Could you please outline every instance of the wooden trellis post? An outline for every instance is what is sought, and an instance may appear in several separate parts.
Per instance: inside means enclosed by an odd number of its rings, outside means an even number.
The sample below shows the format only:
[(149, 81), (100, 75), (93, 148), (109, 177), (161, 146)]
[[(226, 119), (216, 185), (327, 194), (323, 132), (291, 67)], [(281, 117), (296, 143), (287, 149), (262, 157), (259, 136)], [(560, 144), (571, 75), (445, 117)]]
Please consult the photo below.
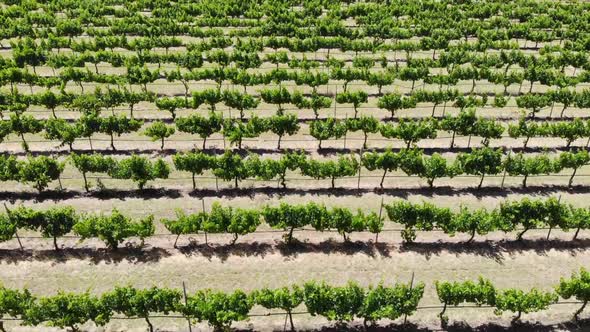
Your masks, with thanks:
[[(410, 292), (411, 292), (413, 288), (414, 278), (415, 275), (413, 271), (412, 274), (410, 285)], [(405, 314), (404, 317), (404, 324), (403, 322), (404, 326), (407, 322), (407, 316), (409, 315)]]
[(363, 148), (361, 148), (359, 154), (359, 166), (358, 175), (357, 186), (357, 190), (360, 190), (361, 173), (362, 167), (362, 162)]
[[(202, 205), (202, 211), (203, 213), (207, 212), (205, 210), (205, 205), (204, 198), (201, 199)], [(207, 233), (206, 231), (204, 232), (205, 238), (205, 243), (208, 247), (208, 240)]]
[[(186, 288), (184, 280), (182, 283), (183, 289), (183, 295), (185, 307), (187, 304), (187, 293)], [(189, 332), (192, 332), (192, 328), (190, 320), (191, 319), (187, 317), (188, 329)]]
[[(382, 195), (381, 204), (380, 202), (379, 217), (379, 221), (383, 220), (382, 219), (382, 214), (383, 208), (384, 198)], [(376, 245), (378, 243), (378, 239), (379, 233), (376, 233), (375, 237), (375, 241)]]
[[(505, 166), (503, 174), (503, 176), (501, 184), (501, 189), (504, 189), (504, 185), (507, 171)], [(511, 154), (512, 150), (510, 150), (507, 158), (510, 159)]]
[[(15, 230), (15, 236), (18, 242), (19, 246), (22, 252), (23, 250), (24, 252), (24, 248), (21, 241), (19, 236), (17, 230)], [(6, 203), (4, 203), (4, 206), (7, 213), (8, 218), (11, 219), (10, 210), (8, 208)]]

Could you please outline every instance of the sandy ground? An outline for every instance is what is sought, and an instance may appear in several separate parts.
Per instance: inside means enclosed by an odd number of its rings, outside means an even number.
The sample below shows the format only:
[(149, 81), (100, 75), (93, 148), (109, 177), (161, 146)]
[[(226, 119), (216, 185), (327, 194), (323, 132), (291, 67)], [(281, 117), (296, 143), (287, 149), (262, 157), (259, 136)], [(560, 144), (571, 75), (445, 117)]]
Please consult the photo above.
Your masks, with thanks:
[[(26, 252), (19, 252), (16, 241), (0, 244), (0, 279), (8, 287), (27, 287), (37, 294), (51, 294), (58, 290), (104, 292), (117, 285), (181, 287), (184, 281), (189, 292), (204, 288), (228, 290), (239, 288), (249, 291), (262, 287), (275, 287), (312, 280), (324, 280), (338, 285), (354, 279), (363, 285), (410, 281), (413, 272), (416, 282), (424, 282), (426, 287), (421, 306), (439, 306), (433, 284), (434, 280), (467, 280), (481, 275), (491, 279), (498, 287), (539, 288), (549, 290), (563, 277), (580, 268), (590, 264), (590, 245), (587, 232), (582, 232), (578, 242), (570, 242), (572, 234), (554, 230), (550, 241), (545, 241), (546, 230), (531, 231), (522, 243), (513, 241), (514, 234), (495, 233), (477, 237), (477, 242), (471, 245), (461, 244), (467, 236), (459, 235), (452, 238), (437, 232), (420, 233), (416, 245), (403, 245), (399, 233), (399, 226), (387, 222), (387, 231), (380, 235), (377, 245), (372, 234), (356, 233), (351, 236), (351, 243), (345, 245), (338, 234), (330, 232), (321, 233), (306, 231), (297, 232), (295, 237), (302, 242), (290, 248), (281, 242), (281, 233), (261, 227), (260, 232), (242, 237), (234, 247), (228, 246), (228, 235), (208, 235), (208, 247), (203, 234), (180, 238), (179, 249), (172, 248), (174, 236), (162, 235), (148, 239), (143, 250), (135, 249), (139, 241), (132, 241), (132, 246), (115, 253), (106, 252), (98, 240), (80, 242), (76, 239), (59, 239), (65, 249), (58, 253), (53, 252), (50, 241), (28, 237), (36, 234), (22, 234)], [(180, 199), (161, 198), (155, 199), (128, 198), (103, 200), (90, 198), (73, 198), (62, 203), (87, 211), (107, 211), (113, 207), (120, 208), (134, 216), (153, 213), (158, 217), (170, 217), (175, 207), (197, 212), (202, 208), (202, 200), (192, 197)], [(368, 193), (362, 196), (306, 195), (267, 196), (261, 195), (205, 199), (205, 210), (216, 200), (227, 205), (244, 207), (278, 203), (283, 200), (298, 203), (311, 200), (321, 201), (330, 206), (343, 206), (376, 210), (381, 203), (380, 195)], [(480, 196), (465, 193), (454, 195), (408, 195), (407, 199), (417, 202), (424, 200), (451, 207), (464, 204), (474, 207), (495, 207), (502, 199), (522, 199), (523, 193), (512, 193), (505, 197), (489, 195)], [(450, 317), (465, 320), (468, 324), (477, 325), (487, 322), (503, 325), (508, 323), (510, 314), (496, 317), (490, 309), (468, 309), (450, 310)], [(573, 304), (561, 304), (541, 313), (525, 315), (525, 319), (550, 324), (568, 319), (577, 306)], [(282, 328), (283, 316), (255, 317), (237, 326), (266, 331)], [(440, 308), (425, 308), (410, 318), (411, 322), (434, 328), (438, 321), (436, 315)], [(106, 328), (110, 331), (145, 329), (141, 321), (115, 321)], [(186, 330), (186, 322), (182, 320), (156, 319), (156, 325), (167, 331)], [(301, 314), (295, 320), (298, 328), (313, 328), (326, 322), (321, 319)], [(589, 194), (563, 194), (562, 199), (577, 205), (584, 205)], [(53, 205), (52, 200), (36, 204), (28, 200), (27, 205), (43, 208)], [(396, 198), (385, 195), (384, 202), (389, 203)], [(255, 308), (254, 313), (267, 313), (264, 308)], [(158, 232), (165, 233), (160, 224)]]
[(161, 197), (175, 198), (190, 197), (234, 197), (242, 195), (249, 197), (256, 194), (289, 195), (301, 196), (308, 194), (333, 195), (354, 195), (359, 196), (368, 193), (380, 193), (400, 197), (415, 193), (426, 195), (451, 195), (467, 193), (479, 196), (492, 195), (503, 196), (512, 192), (533, 194), (546, 193), (557, 195), (565, 192), (576, 193), (587, 193), (590, 180), (590, 166), (585, 166), (579, 169), (574, 179), (572, 189), (567, 186), (572, 170), (565, 170), (557, 174), (532, 176), (527, 179), (527, 187), (522, 187), (523, 177), (500, 174), (485, 176), (482, 189), (477, 189), (480, 178), (476, 176), (463, 175), (452, 178), (435, 179), (433, 188), (428, 187), (425, 179), (407, 175), (401, 171), (387, 173), (384, 183), (384, 189), (380, 189), (379, 185), (383, 173), (379, 171), (370, 172), (365, 169), (361, 169), (361, 178), (356, 175), (335, 179), (335, 189), (331, 189), (331, 179), (316, 180), (312, 178), (303, 176), (298, 172), (288, 172), (286, 178), (286, 189), (281, 189), (277, 180), (267, 181), (252, 179), (243, 180), (239, 184), (239, 190), (235, 190), (233, 181), (216, 180), (214, 175), (208, 172), (196, 177), (196, 189), (192, 190), (192, 183), (190, 173), (172, 170), (168, 179), (160, 179), (148, 182), (144, 191), (139, 191), (136, 184), (129, 180), (112, 179), (104, 174), (93, 174), (88, 176), (89, 185), (92, 189), (90, 193), (85, 193), (83, 178), (73, 166), (66, 164), (66, 169), (61, 178), (62, 191), (58, 181), (51, 182), (47, 190), (40, 194), (30, 185), (10, 181), (4, 182), (0, 192), (0, 199), (11, 200), (26, 200), (41, 201), (45, 200), (60, 201), (78, 197), (90, 197), (102, 199), (114, 198), (123, 200), (134, 197), (146, 198)]
[[(100, 133), (92, 136), (92, 147), (97, 151), (105, 153), (171, 154), (180, 151), (187, 151), (202, 148), (203, 140), (196, 135), (191, 135), (187, 133), (177, 132), (165, 140), (164, 151), (160, 150), (160, 141), (153, 141), (142, 133), (149, 124), (146, 123), (138, 132), (115, 137), (114, 144), (117, 151), (113, 152), (110, 146), (110, 137)], [(296, 135), (282, 137), (281, 149), (307, 150), (309, 154), (320, 152), (324, 154), (346, 153), (350, 151), (359, 151), (363, 146), (364, 137), (362, 132), (350, 132), (344, 137), (337, 139), (330, 139), (322, 141), (322, 150), (318, 151), (319, 141), (309, 134), (309, 125), (300, 123), (300, 130)], [(468, 151), (472, 148), (481, 146), (482, 139), (475, 136), (471, 137), (455, 136), (454, 150), (450, 150), (451, 133), (439, 131), (436, 138), (420, 140), (416, 145), (427, 153), (437, 152), (442, 153)], [(44, 154), (68, 154), (69, 150), (67, 146), (60, 147), (60, 142), (48, 140), (42, 136), (27, 134), (25, 138), (33, 155)], [(244, 138), (242, 144), (243, 149), (259, 153), (277, 152), (278, 137), (270, 131), (255, 138)], [(542, 151), (544, 149), (553, 149), (566, 150), (566, 140), (561, 138), (543, 137), (531, 137), (524, 152)], [(368, 135), (366, 150), (391, 148), (398, 149), (407, 147), (405, 142), (399, 139), (388, 139), (377, 133)], [(501, 147), (517, 151), (522, 151), (525, 138), (515, 139), (508, 137), (507, 129), (501, 139), (492, 139), (489, 147)], [(237, 143), (233, 144), (219, 132), (206, 139), (206, 149), (237, 149)], [(25, 155), (20, 137), (11, 135), (0, 144), (3, 151), (20, 155)], [(87, 138), (75, 140), (73, 147), (75, 151), (85, 151), (90, 152), (90, 145)], [(582, 138), (572, 142), (570, 149), (583, 148), (588, 144), (588, 138)]]
[[(473, 279), (480, 275), (490, 278), (499, 288), (512, 287), (527, 289), (533, 287), (549, 290), (563, 277), (590, 263), (590, 253), (587, 241), (573, 247), (557, 240), (550, 242), (525, 241), (522, 245), (511, 242), (479, 242), (470, 247), (458, 243), (438, 242), (435, 236), (429, 236), (432, 241), (408, 246), (400, 245), (391, 234), (384, 234), (377, 245), (371, 244), (369, 236), (360, 234), (353, 236), (351, 244), (346, 245), (324, 234), (307, 233), (308, 241), (289, 249), (280, 243), (275, 235), (246, 237), (233, 248), (214, 245), (210, 248), (200, 244), (175, 250), (170, 247), (170, 239), (158, 239), (151, 241), (141, 254), (129, 249), (118, 254), (113, 254), (81, 248), (57, 254), (43, 250), (30, 257), (20, 257), (12, 250), (15, 256), (5, 255), (1, 261), (0, 277), (7, 287), (27, 287), (37, 294), (51, 294), (58, 290), (103, 292), (115, 285), (129, 284), (138, 287), (160, 286), (180, 288), (184, 281), (189, 292), (204, 288), (228, 290), (239, 288), (248, 291), (263, 287), (275, 287), (313, 280), (324, 280), (334, 284), (342, 284), (350, 280), (356, 280), (362, 285), (379, 283), (409, 282), (413, 273), (415, 282), (424, 282), (426, 287), (421, 306), (439, 305), (433, 284), (434, 280), (460, 280)], [(496, 317), (490, 309), (461, 309), (461, 311), (450, 310), (450, 318), (463, 319), (471, 325), (489, 322), (505, 324), (511, 315)], [(538, 314), (525, 315), (525, 319), (551, 323), (568, 319), (576, 305), (556, 305)], [(283, 316), (252, 318), (249, 322), (237, 325), (244, 327), (250, 326), (264, 331), (282, 328)], [(437, 324), (436, 314), (440, 309), (433, 308), (419, 311), (410, 321), (433, 327)], [(296, 319), (297, 328), (312, 328), (323, 320), (299, 314)], [(186, 322), (167, 320), (156, 323), (168, 330), (184, 329)], [(109, 326), (109, 331), (122, 328), (119, 321)], [(141, 331), (142, 321), (134, 321), (132, 326)], [(252, 313), (265, 313), (264, 308), (255, 308)]]
[[(590, 232), (581, 232), (579, 241), (571, 242), (572, 234), (554, 230), (550, 241), (544, 240), (547, 230), (530, 231), (522, 243), (513, 241), (515, 234), (495, 233), (478, 237), (473, 245), (465, 245), (466, 236), (450, 237), (439, 232), (419, 233), (416, 245), (403, 245), (399, 233), (399, 226), (388, 222), (376, 245), (372, 234), (355, 232), (347, 245), (337, 233), (302, 231), (295, 233), (301, 242), (290, 248), (281, 242), (281, 233), (262, 226), (257, 233), (241, 237), (235, 246), (230, 248), (228, 235), (208, 235), (206, 246), (203, 234), (179, 238), (180, 249), (173, 248), (174, 238), (158, 223), (157, 236), (147, 240), (143, 249), (134, 239), (117, 253), (108, 252), (98, 240), (80, 242), (75, 238), (63, 238), (58, 241), (65, 249), (55, 254), (51, 242), (31, 232), (21, 233), (25, 251), (21, 253), (15, 240), (0, 244), (0, 279), (6, 287), (29, 287), (35, 294), (48, 295), (60, 290), (102, 293), (117, 285), (181, 287), (184, 281), (189, 293), (205, 287), (230, 291), (239, 288), (249, 291), (263, 287), (276, 287), (313, 280), (323, 280), (337, 285), (354, 279), (362, 285), (401, 282), (425, 282), (426, 288), (419, 312), (408, 319), (424, 330), (437, 330), (439, 306), (433, 283), (437, 280), (467, 280), (481, 275), (490, 279), (500, 288), (514, 287), (525, 289), (536, 287), (549, 291), (560, 279), (583, 267), (590, 267)], [(189, 174), (173, 171), (170, 179), (148, 184), (154, 188), (138, 194), (130, 181), (100, 179), (108, 191), (85, 194), (80, 174), (68, 165), (61, 182), (67, 191), (38, 195), (28, 186), (5, 181), (0, 189), (0, 203), (47, 208), (57, 204), (70, 205), (84, 212), (106, 212), (116, 208), (131, 216), (138, 217), (153, 213), (157, 219), (173, 217), (175, 208), (196, 212), (216, 202), (232, 206), (255, 207), (287, 201), (291, 203), (322, 202), (330, 206), (342, 206), (377, 211), (382, 200), (387, 203), (401, 198), (416, 202), (424, 200), (456, 209), (460, 206), (493, 208), (506, 199), (560, 196), (562, 201), (585, 207), (590, 197), (590, 167), (581, 168), (571, 190), (566, 187), (569, 171), (553, 176), (529, 178), (529, 188), (520, 188), (521, 178), (507, 176), (501, 189), (502, 175), (486, 177), (483, 190), (476, 191), (477, 178), (469, 177), (437, 180), (434, 189), (425, 188), (425, 181), (395, 172), (385, 179), (385, 190), (376, 190), (382, 173), (363, 171), (360, 181), (355, 177), (336, 180), (337, 190), (329, 189), (329, 180), (300, 179), (299, 174), (289, 174), (288, 190), (274, 189), (276, 182), (242, 181), (240, 190), (233, 190), (230, 183), (215, 180), (209, 173), (199, 178), (196, 191), (192, 191)], [(117, 138), (115, 144), (122, 154), (138, 153), (171, 160), (170, 153), (201, 147), (201, 140), (179, 132), (168, 140), (165, 152), (158, 152), (159, 144), (136, 132)], [(497, 317), (490, 308), (449, 309), (450, 320), (462, 320), (472, 326), (488, 323), (483, 330), (504, 331), (511, 317), (508, 313)], [(526, 321), (555, 324), (569, 319), (579, 304), (562, 303), (539, 313), (523, 315)], [(283, 140), (283, 148), (304, 149), (314, 157), (327, 157), (316, 152), (317, 141), (308, 135), (307, 125), (303, 124), (299, 134)], [(284, 329), (284, 314), (253, 318), (237, 327), (266, 331)], [(345, 139), (324, 142), (329, 157), (362, 147), (361, 134), (349, 134)], [(478, 110), (479, 115), (511, 122), (521, 114), (512, 96), (507, 108), (486, 107)], [(245, 140), (244, 146), (276, 157), (276, 136), (266, 134), (255, 140)], [(437, 139), (421, 141), (417, 146), (444, 153), (448, 159), (454, 159), (456, 153), (448, 151), (449, 134), (441, 132)], [(39, 135), (27, 135), (32, 150), (37, 153), (65, 152), (54, 142), (48, 142)], [(183, 84), (159, 80), (148, 86), (149, 90), (164, 95), (183, 95)], [(143, 321), (115, 320), (106, 327), (106, 331), (146, 331)], [(156, 319), (153, 323), (162, 331), (186, 331), (188, 326), (184, 319)], [(149, 103), (136, 106), (136, 117), (148, 119), (171, 117)], [(302, 314), (295, 317), (296, 328), (311, 329), (330, 324), (323, 319)], [(534, 138), (529, 142), (530, 152), (539, 152), (539, 147), (564, 148), (562, 139)], [(354, 112), (350, 105), (334, 105), (320, 112), (321, 116), (352, 117)], [(547, 327), (524, 325), (519, 331), (543, 331), (556, 330), (589, 331), (588, 325)], [(359, 109), (359, 114), (368, 114), (382, 118), (390, 116), (389, 112), (378, 109), (376, 96)], [(0, 146), (1, 151), (24, 156), (18, 137), (9, 136)], [(402, 147), (402, 142), (370, 135), (369, 148)], [(432, 105), (422, 104), (415, 109), (400, 111), (398, 116), (431, 117)], [(492, 146), (520, 148), (523, 140), (504, 139), (492, 141)], [(409, 92), (411, 83), (397, 81), (382, 92)], [(503, 87), (477, 81), (476, 92), (502, 92)], [(349, 91), (362, 90), (375, 95), (378, 89), (361, 82), (351, 82)], [(332, 81), (318, 90), (332, 95), (343, 90), (341, 83)], [(107, 151), (109, 144), (108, 136), (95, 135), (94, 148)], [(277, 106), (262, 103), (256, 111), (259, 116), (273, 115)], [(313, 112), (288, 105), (286, 109), (302, 118), (313, 118)], [(216, 87), (210, 81), (190, 84), (191, 92)], [(8, 321), (7, 328), (16, 331), (56, 330), (47, 328), (25, 328)], [(209, 140), (208, 147), (223, 148), (225, 143), (219, 134)], [(50, 112), (34, 106), (30, 113), (39, 118), (49, 118)], [(538, 116), (557, 116), (562, 109), (558, 107), (543, 109)], [(456, 114), (457, 109), (440, 105), (434, 115)], [(209, 112), (205, 106), (197, 110), (179, 110), (178, 116)], [(567, 116), (587, 116), (587, 109), (568, 109)], [(77, 118), (78, 112), (58, 110), (58, 117)], [(464, 93), (471, 89), (471, 82), (460, 82), (457, 88)], [(458, 137), (455, 143), (460, 147), (468, 147), (468, 137)], [(101, 65), (100, 72), (116, 73), (122, 70)], [(283, 85), (293, 90), (310, 91), (291, 82)], [(86, 140), (74, 143), (75, 149), (88, 149)], [(350, 55), (333, 52), (332, 56), (350, 60)], [(40, 67), (38, 73), (50, 76), (51, 69)], [(198, 324), (192, 331), (209, 331), (205, 325)], [(255, 307), (253, 314), (267, 314), (266, 309)], [(547, 87), (535, 84), (534, 92), (546, 91)], [(230, 111), (220, 104), (218, 108), (228, 118)], [(79, 92), (79, 86), (68, 84), (68, 91)], [(520, 88), (515, 84), (507, 90), (515, 95)], [(261, 87), (248, 87), (247, 93), (257, 93)], [(29, 86), (21, 85), (19, 91), (29, 94)], [(118, 107), (116, 112), (128, 114), (127, 107)], [(479, 144), (479, 138), (471, 138), (470, 147)], [(94, 84), (84, 84), (85, 91), (92, 91)], [(581, 139), (573, 145), (584, 146), (587, 140)], [(96, 186), (97, 176), (91, 176), (92, 187)], [(102, 330), (88, 325), (83, 328), (94, 331)], [(242, 88), (224, 84), (223, 89)], [(416, 88), (439, 88), (420, 84)], [(55, 181), (49, 188), (54, 190), (59, 186)], [(176, 68), (165, 64), (163, 71)], [(581, 84), (576, 89), (588, 88), (588, 84)], [(306, 55), (322, 58), (322, 53)], [(44, 90), (34, 86), (35, 93)], [(529, 88), (525, 81), (523, 91)]]

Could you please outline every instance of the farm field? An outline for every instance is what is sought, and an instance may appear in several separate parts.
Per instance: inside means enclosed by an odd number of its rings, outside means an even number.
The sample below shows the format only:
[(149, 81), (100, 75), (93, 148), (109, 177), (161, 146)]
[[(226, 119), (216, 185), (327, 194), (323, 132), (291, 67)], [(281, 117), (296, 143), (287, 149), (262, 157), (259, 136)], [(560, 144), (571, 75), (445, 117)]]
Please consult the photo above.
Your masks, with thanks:
[(586, 331), (590, 329), (590, 115), (590, 3), (571, 1), (405, 1), (364, 1), (188, 0), (1, 1), (0, 8), (0, 209), (0, 331)]

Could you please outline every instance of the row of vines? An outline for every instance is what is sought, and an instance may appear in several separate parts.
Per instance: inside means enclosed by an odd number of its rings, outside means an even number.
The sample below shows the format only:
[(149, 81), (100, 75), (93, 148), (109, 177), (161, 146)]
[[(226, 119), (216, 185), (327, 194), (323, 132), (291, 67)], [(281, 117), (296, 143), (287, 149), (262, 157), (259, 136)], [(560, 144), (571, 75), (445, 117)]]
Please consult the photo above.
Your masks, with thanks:
[[(506, 233), (517, 231), (517, 240), (521, 240), (527, 231), (542, 228), (548, 228), (547, 240), (554, 228), (565, 232), (575, 230), (573, 240), (577, 239), (579, 232), (590, 228), (590, 209), (562, 203), (558, 199), (536, 200), (525, 198), (519, 201), (504, 201), (497, 209), (470, 209), (463, 206), (457, 211), (424, 202), (420, 204), (401, 201), (383, 205), (389, 221), (402, 226), (401, 235), (404, 241), (410, 243), (415, 241), (418, 231), (425, 232), (439, 230), (451, 236), (466, 234), (470, 236), (468, 243), (476, 236), (498, 231)], [(328, 208), (324, 205), (312, 202), (298, 205), (282, 203), (278, 206), (267, 206), (255, 209), (224, 207), (215, 202), (209, 212), (188, 213), (182, 210), (176, 210), (176, 218), (159, 220), (171, 234), (175, 235), (174, 248), (181, 235), (208, 234), (232, 234), (231, 245), (235, 244), (239, 236), (255, 233), (262, 224), (284, 232), (285, 244), (291, 244), (294, 238), (294, 231), (309, 228), (318, 232), (337, 231), (347, 242), (353, 232), (369, 232), (375, 234), (375, 242), (384, 228), (383, 210), (369, 212), (340, 207)], [(96, 214), (80, 213), (71, 207), (57, 207), (42, 211), (21, 206), (13, 209), (6, 208), (6, 214), (0, 214), (0, 241), (8, 241), (16, 237), (22, 249), (22, 243), (18, 235), (18, 230), (39, 231), (44, 238), (53, 238), (55, 249), (60, 250), (56, 239), (73, 233), (82, 239), (99, 238), (111, 249), (117, 249), (120, 244), (132, 237), (143, 240), (154, 235), (156, 227), (153, 214), (136, 220), (114, 209), (111, 214)]]
[[(22, 320), (25, 325), (36, 326), (44, 324), (63, 328), (68, 327), (76, 332), (81, 324), (92, 322), (99, 326), (103, 326), (120, 316), (135, 319), (144, 319), (150, 331), (155, 331), (150, 317), (161, 315), (167, 316), (175, 314), (192, 322), (206, 322), (217, 331), (225, 330), (234, 323), (247, 320), (254, 306), (284, 311), (290, 321), (291, 331), (295, 330), (293, 313), (307, 313), (313, 316), (320, 316), (337, 323), (341, 326), (356, 319), (362, 320), (365, 327), (372, 326), (385, 319), (394, 320), (412, 315), (420, 309), (419, 303), (423, 296), (425, 285), (421, 283), (399, 283), (389, 286), (382, 283), (364, 288), (353, 282), (340, 286), (333, 286), (325, 283), (308, 282), (301, 286), (296, 285), (274, 289), (265, 288), (247, 293), (241, 290), (226, 292), (203, 290), (187, 295), (176, 289), (154, 287), (145, 289), (129, 287), (118, 287), (99, 296), (88, 293), (72, 293), (60, 292), (56, 295), (36, 298), (27, 290), (0, 288), (0, 314), (15, 317)], [(534, 288), (526, 291), (516, 288), (496, 289), (490, 281), (480, 278), (478, 282), (436, 282), (436, 288), (443, 311), (439, 314), (444, 327), (449, 320), (445, 313), (447, 307), (468, 303), (492, 307), (497, 315), (507, 312), (517, 313), (513, 321), (519, 320), (522, 314), (544, 311), (557, 302), (560, 297), (566, 299), (574, 298), (583, 305), (573, 314), (576, 320), (590, 299), (587, 290), (590, 286), (590, 273), (583, 269), (579, 273), (575, 273), (568, 279), (562, 278), (554, 291), (542, 291)], [(302, 307), (306, 309), (302, 312), (296, 311)]]

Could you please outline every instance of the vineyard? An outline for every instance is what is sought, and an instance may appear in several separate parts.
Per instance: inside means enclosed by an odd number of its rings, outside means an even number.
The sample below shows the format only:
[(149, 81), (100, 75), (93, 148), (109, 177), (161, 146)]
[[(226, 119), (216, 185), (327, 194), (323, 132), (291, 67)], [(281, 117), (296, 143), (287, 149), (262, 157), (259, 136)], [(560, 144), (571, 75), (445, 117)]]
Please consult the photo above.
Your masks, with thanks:
[(0, 264), (0, 331), (151, 331), (373, 331), (388, 330), (427, 331), (584, 331), (590, 328), (590, 106), (590, 2), (520, 0), (516, 1), (398, 0), (376, 1), (178, 0), (19, 1), (0, 0)]

